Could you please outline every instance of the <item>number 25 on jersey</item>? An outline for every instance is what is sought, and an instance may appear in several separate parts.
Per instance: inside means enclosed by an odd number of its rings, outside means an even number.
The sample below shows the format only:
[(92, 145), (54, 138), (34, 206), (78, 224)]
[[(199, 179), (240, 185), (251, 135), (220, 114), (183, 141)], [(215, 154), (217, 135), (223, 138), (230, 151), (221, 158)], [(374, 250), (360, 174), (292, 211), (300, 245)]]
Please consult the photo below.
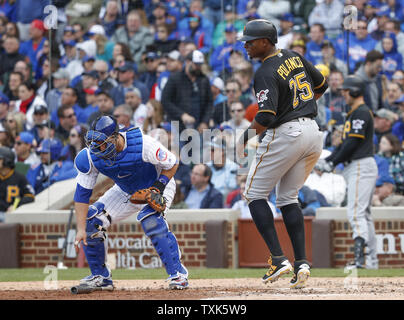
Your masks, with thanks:
[(301, 72), (289, 80), (289, 86), (291, 90), (292, 90), (294, 94), (293, 99), (293, 108), (294, 108), (298, 107), (299, 103), (299, 99), (302, 101), (307, 101), (313, 99), (314, 95), (310, 84), (305, 79), (306, 77), (305, 72)]

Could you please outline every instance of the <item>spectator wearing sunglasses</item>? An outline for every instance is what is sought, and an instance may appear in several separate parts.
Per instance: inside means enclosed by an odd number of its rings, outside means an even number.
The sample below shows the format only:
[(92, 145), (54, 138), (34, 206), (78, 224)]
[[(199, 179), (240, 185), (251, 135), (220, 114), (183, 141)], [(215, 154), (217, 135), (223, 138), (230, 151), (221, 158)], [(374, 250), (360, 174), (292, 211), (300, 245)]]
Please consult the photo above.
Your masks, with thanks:
[[(230, 112), (230, 106), (233, 102), (240, 101), (243, 103), (244, 107), (246, 106), (244, 102), (241, 98), (242, 92), (242, 88), (240, 82), (233, 78), (231, 78), (226, 81), (225, 89), (224, 92), (227, 99), (221, 103), (216, 105), (212, 116), (211, 125), (214, 126), (220, 125), (222, 122), (227, 121), (231, 119)], [(248, 105), (248, 102), (245, 103)]]
[(36, 153), (34, 152), (35, 144), (36, 143), (34, 137), (30, 132), (24, 131), (19, 134), (16, 139), (14, 145), (14, 149), (16, 157), (15, 158), (15, 162), (21, 162), (25, 164), (31, 165), (40, 164), (40, 159)]
[(71, 106), (67, 105), (62, 105), (57, 111), (57, 115), (59, 120), (59, 124), (56, 129), (55, 133), (55, 137), (63, 142), (63, 145), (67, 145), (70, 133), (70, 130), (78, 124), (76, 114), (74, 110)]
[(74, 126), (70, 131), (68, 142), (69, 143), (65, 146), (64, 146), (61, 152), (61, 156), (60, 160), (67, 160), (74, 161), (75, 158), (79, 151), (81, 151), (85, 146), (85, 136), (88, 130), (87, 126), (78, 124), (78, 125)]
[(250, 122), (244, 118), (245, 116), (245, 109), (243, 105), (240, 101), (236, 101), (230, 104), (230, 113), (231, 119), (222, 123), (221, 126), (227, 126), (234, 130), (234, 131), (239, 130), (244, 130), (248, 128), (250, 124)]
[(83, 113), (83, 109), (79, 104), (79, 94), (77, 89), (70, 86), (69, 86), (65, 88), (64, 88), (62, 92), (60, 103), (57, 110), (53, 110), (51, 113), (51, 119), (55, 124), (57, 126), (59, 125), (59, 121), (58, 112), (60, 106), (66, 105), (72, 107), (77, 118), (77, 122), (79, 118), (80, 120), (81, 118), (81, 113)]
[(108, 92), (118, 85), (118, 83), (115, 79), (111, 77), (108, 71), (108, 65), (105, 61), (101, 60), (96, 60), (94, 64), (94, 69), (98, 74), (98, 81), (99, 79), (98, 85), (99, 89), (103, 91), (108, 91)]

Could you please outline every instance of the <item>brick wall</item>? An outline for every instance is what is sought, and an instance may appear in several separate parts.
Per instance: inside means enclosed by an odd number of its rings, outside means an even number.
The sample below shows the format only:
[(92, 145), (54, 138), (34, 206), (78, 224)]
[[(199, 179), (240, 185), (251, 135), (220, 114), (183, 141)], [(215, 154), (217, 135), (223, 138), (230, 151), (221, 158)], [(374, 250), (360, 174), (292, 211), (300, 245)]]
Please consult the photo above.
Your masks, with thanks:
[[(402, 237), (404, 240), (404, 221), (396, 220), (387, 221), (375, 220), (375, 229), (379, 248), (378, 252), (379, 266), (381, 268), (404, 268), (404, 249), (402, 245)], [(334, 261), (334, 267), (345, 267), (346, 263), (353, 260), (353, 247), (352, 230), (348, 221), (335, 221), (333, 231)]]
[[(24, 224), (19, 227), (21, 245), (20, 258), (20, 263), (21, 267), (43, 267), (47, 265), (56, 265), (61, 251), (58, 247), (58, 239), (65, 237), (66, 229), (66, 224)], [(128, 266), (128, 256), (131, 268), (135, 260), (135, 268), (139, 268), (141, 255), (145, 264), (153, 263), (153, 258), (156, 254), (150, 242), (146, 243), (146, 239), (139, 223), (124, 223), (120, 224), (112, 225), (108, 231), (109, 243), (108, 254), (115, 254), (116, 258)], [(176, 236), (182, 252), (182, 260), (185, 265), (191, 267), (202, 267), (206, 266), (206, 243), (205, 226), (204, 222), (200, 222), (180, 223), (170, 223), (170, 228)], [(233, 268), (233, 254), (235, 243), (235, 223), (228, 223), (228, 266)], [(69, 267), (77, 267), (77, 258), (64, 258), (64, 264)], [(123, 244), (129, 239), (129, 249)], [(140, 243), (141, 248), (135, 246)]]
[[(25, 225), (20, 225), (19, 229), (21, 246), (20, 249), (20, 267), (43, 267), (49, 264), (53, 264), (56, 265), (58, 260), (58, 255), (62, 252), (58, 247), (58, 238), (65, 236), (66, 226), (57, 224), (53, 225), (41, 224), (29, 224)], [(66, 265), (70, 267), (76, 266), (70, 261), (68, 264), (66, 260)]]

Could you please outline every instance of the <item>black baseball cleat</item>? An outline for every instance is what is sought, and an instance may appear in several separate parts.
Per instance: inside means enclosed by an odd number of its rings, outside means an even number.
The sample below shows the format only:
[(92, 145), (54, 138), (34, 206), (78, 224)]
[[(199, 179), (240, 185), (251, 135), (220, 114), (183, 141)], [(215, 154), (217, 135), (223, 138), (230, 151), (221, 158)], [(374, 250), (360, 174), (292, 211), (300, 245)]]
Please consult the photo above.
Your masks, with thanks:
[(292, 271), (293, 269), (290, 263), (287, 258), (279, 259), (279, 262), (273, 263), (272, 261), (272, 257), (270, 257), (268, 261), (268, 262), (270, 266), (266, 274), (263, 276), (262, 281), (266, 284), (269, 280), (271, 283), (279, 279), (279, 277)]
[(304, 288), (308, 279), (310, 275), (310, 267), (308, 263), (306, 262), (302, 262), (304, 263), (296, 264), (295, 262), (294, 274), (292, 279), (290, 282), (290, 288), (293, 289), (299, 289)]

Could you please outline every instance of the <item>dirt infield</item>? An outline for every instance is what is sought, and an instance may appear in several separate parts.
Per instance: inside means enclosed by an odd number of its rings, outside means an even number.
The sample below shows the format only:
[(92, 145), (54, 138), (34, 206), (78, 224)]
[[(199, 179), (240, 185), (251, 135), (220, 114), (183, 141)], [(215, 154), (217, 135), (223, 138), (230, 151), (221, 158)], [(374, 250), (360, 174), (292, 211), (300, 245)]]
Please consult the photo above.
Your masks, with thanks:
[(115, 280), (114, 284), (116, 288), (113, 292), (95, 292), (88, 294), (74, 295), (70, 293), (70, 286), (77, 285), (77, 281), (58, 281), (57, 288), (51, 287), (46, 291), (44, 282), (6, 282), (0, 283), (0, 300), (76, 300), (177, 300), (193, 300), (206, 299), (213, 300), (217, 299), (224, 300), (312, 300), (404, 300), (404, 277), (398, 278), (309, 278), (307, 289), (291, 290), (288, 286), (289, 278), (283, 278), (273, 284), (264, 284), (258, 279), (198, 279), (190, 280), (190, 286), (187, 290), (179, 291), (167, 290), (167, 284), (162, 280)]

